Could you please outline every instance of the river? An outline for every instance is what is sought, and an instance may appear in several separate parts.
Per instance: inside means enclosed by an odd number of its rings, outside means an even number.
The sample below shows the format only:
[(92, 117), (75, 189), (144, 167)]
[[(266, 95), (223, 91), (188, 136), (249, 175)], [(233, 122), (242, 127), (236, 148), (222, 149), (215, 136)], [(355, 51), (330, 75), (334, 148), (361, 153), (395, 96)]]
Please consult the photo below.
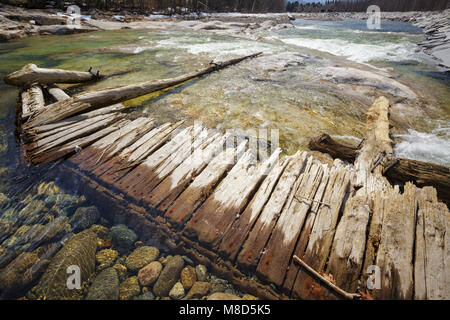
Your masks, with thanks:
[[(34, 63), (41, 67), (86, 70), (90, 67), (103, 73), (130, 70), (125, 74), (96, 83), (64, 87), (71, 93), (176, 76), (189, 72), (214, 59), (221, 59), (263, 51), (263, 56), (190, 82), (171, 90), (138, 98), (125, 103), (130, 118), (146, 115), (153, 118), (159, 123), (184, 119), (189, 123), (199, 120), (212, 128), (252, 130), (257, 133), (267, 129), (269, 133), (261, 138), (276, 139), (285, 154), (293, 154), (299, 149), (306, 149), (310, 138), (326, 132), (337, 139), (356, 145), (363, 136), (365, 112), (369, 104), (318, 79), (316, 71), (325, 66), (331, 66), (337, 61), (347, 66), (362, 65), (389, 73), (420, 95), (420, 102), (412, 104), (400, 98), (396, 103), (397, 117), (402, 124), (395, 132), (396, 156), (450, 165), (450, 74), (442, 72), (417, 45), (424, 39), (421, 30), (405, 23), (384, 21), (380, 30), (368, 30), (363, 20), (333, 21), (296, 20), (292, 29), (268, 33), (256, 40), (204, 32), (184, 31), (115, 30), (65, 36), (50, 36), (34, 37), (2, 43), (0, 49), (0, 78), (26, 64)], [(69, 206), (63, 201), (45, 209), (35, 224), (46, 225), (49, 212), (55, 216), (72, 214), (82, 201), (83, 206), (94, 205), (72, 190), (57, 189), (53, 191), (44, 184), (48, 167), (41, 169), (29, 167), (22, 160), (20, 147), (14, 136), (15, 109), (18, 90), (0, 81), (0, 186), (2, 215), (0, 221), (9, 221), (10, 217), (34, 201), (47, 201), (50, 196), (60, 194), (73, 198)], [(17, 249), (18, 244), (8, 244), (12, 238), (6, 238), (0, 247)], [(161, 248), (165, 255), (171, 254), (167, 249)]]

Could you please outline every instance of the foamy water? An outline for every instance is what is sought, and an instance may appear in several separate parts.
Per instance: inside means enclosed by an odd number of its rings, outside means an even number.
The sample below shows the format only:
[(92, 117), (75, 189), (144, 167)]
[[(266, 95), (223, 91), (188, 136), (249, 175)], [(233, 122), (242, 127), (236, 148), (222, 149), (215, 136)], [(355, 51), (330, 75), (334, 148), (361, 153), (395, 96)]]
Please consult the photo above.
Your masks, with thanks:
[(288, 38), (286, 39), (279, 39), (285, 43), (322, 51), (330, 53), (338, 56), (342, 56), (346, 57), (350, 60), (357, 62), (364, 63), (377, 60), (399, 61), (408, 60), (414, 60), (418, 59), (418, 56), (414, 54), (418, 46), (412, 43), (391, 43), (389, 42), (373, 44), (362, 44), (339, 39), (319, 39), (297, 38)]
[(450, 126), (439, 127), (430, 133), (421, 132), (411, 129), (409, 129), (407, 134), (397, 135), (396, 138), (401, 140), (401, 142), (397, 143), (394, 150), (396, 156), (402, 158), (406, 158), (429, 162), (429, 161), (448, 166), (450, 165)]
[(218, 57), (224, 57), (230, 55), (240, 55), (238, 56), (247, 55), (262, 51), (267, 54), (275, 53), (277, 51), (273, 46), (259, 42), (258, 43), (251, 41), (244, 40), (224, 41), (215, 41), (208, 39), (202, 41), (196, 42), (189, 38), (171, 37), (171, 38), (162, 40), (157, 43), (157, 46), (166, 48), (183, 49), (187, 51), (188, 53), (198, 55), (198, 54), (209, 53), (213, 54)]
[(295, 28), (287, 32), (282, 32), (277, 35), (278, 39), (287, 44), (308, 48), (330, 53), (334, 55), (346, 57), (350, 60), (361, 63), (367, 63), (373, 61), (393, 61), (416, 60), (422, 59), (417, 53), (420, 49), (416, 42), (420, 36), (415, 28), (408, 24), (395, 23), (389, 22), (382, 22), (382, 29), (376, 30), (369, 30), (365, 21), (352, 20), (335, 22), (333, 21), (319, 21), (299, 20), (294, 22)]

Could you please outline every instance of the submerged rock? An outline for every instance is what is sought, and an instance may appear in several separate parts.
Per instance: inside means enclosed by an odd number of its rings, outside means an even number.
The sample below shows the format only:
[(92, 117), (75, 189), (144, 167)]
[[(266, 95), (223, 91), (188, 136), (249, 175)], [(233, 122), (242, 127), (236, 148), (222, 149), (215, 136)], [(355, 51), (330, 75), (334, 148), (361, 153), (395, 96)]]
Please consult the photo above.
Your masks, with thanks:
[(116, 270), (110, 267), (102, 271), (95, 279), (92, 285), (89, 289), (88, 294), (86, 300), (119, 300), (119, 278)]
[(26, 271), (39, 261), (39, 257), (36, 251), (34, 252), (25, 252), (16, 257), (8, 266), (1, 270), (0, 275), (0, 291), (3, 297), (7, 297), (12, 294), (21, 290), (28, 284), (27, 277), (23, 275)]
[(100, 214), (98, 210), (94, 205), (89, 207), (82, 207), (77, 209), (74, 214), (70, 217), (69, 222), (74, 232), (78, 232), (88, 228), (95, 224), (99, 218)]
[(199, 281), (203, 282), (207, 280), (207, 268), (203, 265), (199, 264), (201, 265), (197, 265), (196, 268), (195, 267), (197, 281)]
[(209, 293), (211, 289), (211, 284), (207, 282), (204, 282), (198, 281), (194, 283), (192, 287), (189, 291), (185, 298), (188, 299), (197, 299), (201, 298)]
[(179, 300), (182, 299), (185, 295), (185, 291), (182, 284), (179, 282), (177, 282), (172, 288), (169, 293), (169, 297), (175, 300)]
[(193, 285), (196, 281), (196, 273), (195, 268), (191, 267), (193, 266), (188, 266), (184, 268), (183, 268), (181, 272), (181, 282), (183, 285), (184, 289), (189, 290)]
[(81, 283), (87, 280), (95, 270), (95, 255), (97, 244), (97, 238), (94, 232), (90, 230), (86, 230), (72, 236), (64, 246), (54, 257), (51, 261), (49, 266), (41, 278), (38, 284), (32, 290), (35, 296), (42, 298), (51, 300), (56, 299), (81, 299), (81, 290), (75, 289), (69, 290), (67, 286), (68, 275), (68, 267), (73, 266), (78, 266), (80, 270)]
[(155, 300), (155, 295), (150, 291), (148, 291), (144, 293), (143, 294), (136, 297), (135, 296), (135, 300)]
[(117, 263), (112, 267), (117, 271), (120, 280), (122, 280), (126, 278), (127, 274), (127, 269), (124, 265)]
[(207, 300), (242, 300), (241, 298), (235, 295), (227, 293), (217, 292), (208, 296)]
[(184, 260), (178, 255), (171, 258), (167, 263), (161, 273), (161, 274), (155, 284), (153, 290), (156, 295), (160, 297), (167, 297), (171, 289), (177, 281), (179, 277), (181, 271), (184, 266)]
[(159, 251), (157, 248), (148, 246), (143, 246), (136, 249), (127, 257), (126, 261), (126, 265), (129, 270), (135, 272), (142, 268), (151, 262), (157, 259), (159, 255)]
[(120, 300), (128, 300), (132, 299), (140, 294), (140, 288), (138, 280), (139, 279), (135, 276), (128, 278), (120, 284)]
[(110, 249), (104, 249), (96, 253), (96, 261), (99, 265), (97, 270), (102, 270), (106, 268), (110, 267), (114, 265), (114, 263), (118, 257), (118, 253), (116, 250)]
[(142, 286), (148, 286), (154, 283), (158, 278), (162, 270), (162, 264), (158, 261), (154, 261), (149, 264), (143, 268), (139, 270), (138, 277), (140, 282)]
[(133, 231), (123, 224), (119, 224), (111, 228), (110, 235), (112, 239), (113, 244), (121, 255), (127, 252), (132, 248), (134, 243), (137, 239), (137, 235)]

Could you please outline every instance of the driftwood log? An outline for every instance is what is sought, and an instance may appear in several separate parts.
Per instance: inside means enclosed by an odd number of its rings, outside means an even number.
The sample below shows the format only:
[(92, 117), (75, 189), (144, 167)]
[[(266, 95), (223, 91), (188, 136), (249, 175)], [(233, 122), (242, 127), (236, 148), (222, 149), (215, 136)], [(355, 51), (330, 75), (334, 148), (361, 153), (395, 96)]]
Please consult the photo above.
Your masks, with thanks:
[[(79, 94), (70, 99), (62, 100), (46, 106), (26, 123), (24, 126), (29, 128), (54, 122), (82, 112), (115, 104), (167, 88), (171, 87), (201, 76), (221, 69), (239, 62), (248, 58), (252, 58), (261, 54), (261, 52), (255, 54), (233, 59), (220, 63), (210, 63), (208, 67), (178, 77), (160, 80), (154, 80), (132, 85), (98, 91), (87, 92)], [(53, 79), (53, 83), (58, 83), (57, 79)]]
[[(381, 169), (381, 173), (388, 178), (391, 182), (396, 183), (404, 184), (409, 181), (420, 187), (427, 186), (431, 186), (435, 187), (438, 193), (438, 197), (446, 203), (450, 203), (450, 168), (436, 164), (414, 160), (394, 157), (386, 155), (378, 164)], [(327, 134), (310, 139), (309, 146), (310, 149), (330, 154), (334, 158), (338, 158), (353, 163), (359, 154), (358, 148), (342, 144), (334, 140)]]
[(63, 83), (73, 83), (88, 82), (96, 79), (96, 75), (90, 72), (74, 71), (58, 69), (41, 68), (36, 66), (35, 64), (27, 64), (23, 68), (8, 75), (3, 79), (6, 84), (22, 87), (34, 83), (44, 84)]

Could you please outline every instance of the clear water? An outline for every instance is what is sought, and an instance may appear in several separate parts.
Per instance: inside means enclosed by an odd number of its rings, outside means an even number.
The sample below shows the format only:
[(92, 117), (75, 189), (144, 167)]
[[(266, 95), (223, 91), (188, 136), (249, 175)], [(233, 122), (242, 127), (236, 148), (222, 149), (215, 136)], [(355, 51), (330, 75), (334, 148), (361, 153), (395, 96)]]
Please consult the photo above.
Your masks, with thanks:
[[(155, 79), (174, 77), (200, 67), (215, 59), (219, 60), (260, 51), (264, 52), (263, 56), (179, 86), (174, 89), (138, 98), (125, 103), (130, 117), (146, 116), (154, 118), (160, 123), (185, 119), (189, 122), (199, 119), (208, 126), (220, 129), (234, 128), (278, 130), (280, 145), (287, 155), (306, 148), (310, 138), (326, 132), (343, 141), (356, 145), (363, 134), (366, 105), (336, 90), (333, 86), (318, 80), (315, 69), (343, 61), (329, 54), (348, 58), (351, 62), (343, 62), (349, 66), (359, 61), (386, 70), (411, 87), (423, 97), (423, 102), (418, 105), (401, 100), (395, 109), (395, 116), (408, 126), (396, 134), (396, 152), (400, 156), (450, 165), (449, 143), (450, 135), (450, 77), (438, 70), (418, 49), (417, 43), (423, 40), (420, 30), (403, 23), (385, 23), (382, 30), (368, 31), (362, 21), (327, 22), (317, 21), (295, 21), (296, 29), (274, 33), (269, 33), (260, 41), (185, 31), (122, 30), (73, 35), (61, 37), (54, 36), (36, 37), (11, 41), (0, 45), (0, 78), (28, 63), (34, 63), (39, 66), (80, 70), (94, 69), (106, 73), (129, 70), (129, 73), (92, 84), (65, 86), (71, 95), (84, 90), (93, 90)], [(16, 214), (27, 204), (45, 200), (53, 192), (38, 190), (43, 181), (47, 179), (49, 167), (41, 169), (30, 167), (22, 160), (20, 147), (14, 136), (15, 107), (18, 90), (0, 81), (0, 192), (7, 200), (0, 199), (0, 224)], [(74, 210), (72, 202), (69, 209), (65, 203), (46, 209), (36, 223), (44, 226), (59, 215), (70, 216)], [(58, 189), (57, 193), (74, 195), (76, 206), (94, 205), (72, 190)], [(0, 243), (0, 250), (18, 237), (13, 235)]]

